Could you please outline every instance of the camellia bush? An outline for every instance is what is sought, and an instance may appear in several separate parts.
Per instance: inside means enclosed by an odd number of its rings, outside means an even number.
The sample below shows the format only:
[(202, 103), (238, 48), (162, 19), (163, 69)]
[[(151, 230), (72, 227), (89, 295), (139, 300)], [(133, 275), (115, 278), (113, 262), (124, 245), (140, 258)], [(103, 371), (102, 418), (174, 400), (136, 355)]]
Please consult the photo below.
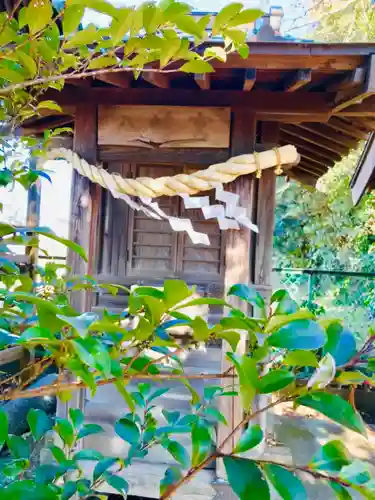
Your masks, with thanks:
[[(124, 400), (124, 415), (114, 424), (114, 432), (130, 446), (125, 456), (108, 457), (95, 450), (77, 446), (84, 437), (104, 431), (99, 424), (87, 423), (80, 409), (70, 409), (68, 418), (54, 418), (40, 409), (30, 409), (27, 418), (29, 433), (23, 436), (9, 434), (7, 413), (0, 409), (0, 444), (8, 449), (9, 456), (0, 465), (2, 480), (0, 499), (68, 500), (76, 494), (85, 499), (93, 498), (107, 483), (126, 498), (129, 487), (126, 478), (134, 460), (142, 460), (153, 447), (163, 447), (177, 463), (167, 468), (160, 484), (160, 499), (168, 499), (212, 461), (223, 459), (229, 483), (240, 499), (247, 500), (251, 497), (261, 500), (270, 498), (270, 484), (285, 499), (303, 499), (308, 497), (298, 473), (303, 473), (330, 484), (333, 496), (342, 499), (351, 498), (350, 491), (359, 491), (365, 499), (375, 498), (374, 484), (365, 463), (352, 460), (343, 443), (336, 441), (327, 442), (308, 463), (297, 467), (265, 460), (244, 458), (244, 453), (260, 445), (265, 439), (264, 430), (257, 424), (260, 415), (279, 404), (288, 402), (316, 410), (330, 419), (362, 435), (366, 435), (366, 426), (352, 404), (327, 389), (332, 380), (342, 385), (374, 383), (373, 335), (358, 349), (353, 335), (336, 320), (317, 320), (311, 311), (301, 309), (284, 289), (273, 293), (268, 307), (257, 291), (239, 283), (230, 288), (227, 299), (198, 297), (182, 280), (165, 280), (163, 289), (139, 285), (128, 291), (128, 307), (120, 316), (105, 311), (102, 317), (89, 313), (80, 314), (69, 305), (68, 292), (72, 290), (98, 291), (102, 286), (115, 295), (121, 286), (97, 284), (90, 276), (73, 279), (60, 277), (57, 264), (50, 263), (43, 269), (23, 269), (13, 263), (6, 251), (7, 246), (15, 243), (37, 245), (37, 234), (58, 238), (43, 228), (36, 228), (32, 236), (26, 235), (25, 229), (2, 224), (0, 228), (3, 248), (2, 269), (0, 276), (2, 304), (0, 312), (2, 351), (21, 346), (35, 356), (20, 372), (0, 380), (0, 399), (4, 401), (56, 395), (65, 402), (75, 390), (86, 388), (93, 396), (100, 385), (114, 384)], [(230, 368), (222, 373), (193, 375), (186, 371), (181, 361), (183, 353), (213, 340), (225, 340)], [(186, 413), (163, 410), (164, 423), (155, 414), (158, 397), (168, 391), (165, 381), (178, 381), (191, 391), (190, 410)], [(218, 401), (240, 396), (244, 411), (242, 421), (219, 443), (215, 436), (215, 426), (227, 424)], [(187, 314), (192, 306), (213, 305), (224, 307), (227, 312), (216, 325), (211, 325), (202, 317)], [(53, 382), (35, 387), (31, 384), (48, 370), (57, 374)], [(233, 297), (256, 310), (256, 315), (248, 315), (230, 305)], [(198, 394), (190, 384), (190, 379), (207, 379), (203, 394)], [(190, 334), (183, 344), (172, 333), (179, 326), (187, 328)], [(236, 351), (242, 334), (246, 336), (248, 351), (240, 354)], [(88, 477), (81, 467), (86, 460), (94, 462), (93, 474)], [(225, 380), (230, 389), (208, 383), (212, 378)], [(191, 445), (188, 449), (178, 442), (181, 433), (188, 437)], [(269, 395), (263, 407), (253, 405), (260, 395)], [(59, 240), (84, 256), (84, 252), (69, 241)], [(234, 435), (240, 435), (232, 450), (227, 449)], [(43, 461), (35, 460), (35, 454), (43, 455)]]

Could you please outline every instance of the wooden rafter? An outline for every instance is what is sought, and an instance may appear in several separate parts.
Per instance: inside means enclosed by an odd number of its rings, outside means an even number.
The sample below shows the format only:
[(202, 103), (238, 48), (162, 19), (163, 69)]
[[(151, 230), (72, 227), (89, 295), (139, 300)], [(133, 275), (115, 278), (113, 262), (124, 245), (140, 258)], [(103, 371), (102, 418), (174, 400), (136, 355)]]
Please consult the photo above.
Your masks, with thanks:
[(336, 114), (336, 116), (341, 117), (353, 117), (364, 118), (368, 117), (371, 118), (375, 118), (375, 96), (368, 96), (367, 98), (363, 98), (361, 103), (357, 104), (351, 104), (341, 109)]
[(164, 73), (150, 72), (145, 71), (147, 72), (142, 73), (142, 76), (143, 80), (147, 82), (156, 87), (164, 89), (168, 89), (170, 85), (170, 83), (168, 75)]
[(305, 131), (302, 132), (301, 129), (294, 125), (288, 125), (283, 127), (283, 130), (285, 130), (290, 134), (300, 138), (302, 137), (305, 140), (320, 147), (338, 154), (341, 156), (346, 155), (349, 151), (348, 149), (335, 143), (328, 139), (311, 132)]
[(355, 126), (356, 121), (352, 121), (352, 123), (349, 123), (341, 119), (336, 117), (332, 117), (325, 125), (335, 130), (340, 131), (345, 134), (360, 140), (367, 140), (368, 133)]
[(200, 89), (205, 90), (209, 90), (211, 86), (211, 75), (208, 73), (205, 73), (201, 74), (195, 74), (194, 77), (196, 83)]
[(250, 68), (246, 70), (245, 69), (244, 77), (243, 90), (246, 91), (251, 91), (254, 86), (256, 82), (256, 75), (257, 73), (255, 68)]
[(324, 138), (330, 139), (336, 143), (345, 147), (353, 148), (357, 146), (357, 141), (334, 131), (328, 127), (324, 124), (319, 124), (301, 123), (296, 126), (302, 129), (316, 134)]
[(287, 77), (284, 83), (284, 92), (293, 92), (306, 85), (311, 82), (312, 76), (312, 69), (300, 69), (291, 75), (292, 76)]
[(102, 75), (99, 75), (96, 79), (112, 85), (116, 87), (125, 88), (130, 88), (132, 80), (132, 74), (129, 72), (124, 72), (120, 73), (106, 73)]
[(326, 85), (325, 86), (326, 91), (341, 91), (351, 89), (365, 83), (366, 75), (366, 67), (358, 67), (353, 71), (348, 74), (342, 75), (338, 77), (337, 76), (332, 79), (330, 84)]
[(371, 55), (368, 64), (366, 68), (366, 77), (364, 83), (359, 86), (353, 90), (351, 89), (338, 92), (335, 101), (336, 105), (333, 110), (333, 114), (336, 114), (349, 107), (353, 105), (362, 103), (366, 99), (375, 94), (375, 55)]
[(301, 148), (308, 153), (313, 154), (313, 156), (318, 158), (322, 160), (324, 164), (329, 164), (329, 162), (333, 162), (340, 161), (341, 155), (317, 146), (312, 144), (301, 137), (297, 137), (288, 133), (288, 132), (282, 129), (280, 136), (284, 144), (294, 144), (297, 148)]

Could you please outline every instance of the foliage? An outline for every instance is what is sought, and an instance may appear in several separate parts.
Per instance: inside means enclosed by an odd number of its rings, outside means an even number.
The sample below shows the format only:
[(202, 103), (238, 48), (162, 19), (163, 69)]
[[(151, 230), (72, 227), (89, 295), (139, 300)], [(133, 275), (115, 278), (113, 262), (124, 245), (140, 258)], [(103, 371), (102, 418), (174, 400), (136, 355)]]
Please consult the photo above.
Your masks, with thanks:
[(314, 34), (314, 38), (322, 41), (331, 42), (365, 42), (374, 40), (375, 36), (375, 13), (371, 0), (314, 0), (312, 6), (313, 17), (318, 20), (318, 26)]
[[(171, 0), (163, 0), (159, 3), (146, 2), (136, 7), (115, 8), (109, 1), (75, 0), (54, 3), (50, 0), (31, 0), (26, 7), (20, 2), (14, 2), (15, 8), (10, 12), (0, 12), (0, 120), (13, 127), (26, 119), (50, 111), (60, 111), (58, 104), (44, 95), (48, 89), (63, 89), (65, 81), (112, 72), (132, 72), (136, 78), (144, 71), (168, 73), (178, 71), (189, 73), (204, 73), (213, 71), (214, 60), (225, 61), (229, 53), (236, 51), (243, 57), (247, 57), (246, 31), (241, 28), (245, 25), (253, 22), (263, 13), (256, 9), (245, 9), (242, 3), (228, 4), (213, 18), (210, 14), (198, 19), (191, 14), (191, 8), (187, 3)], [(87, 7), (99, 13), (106, 15), (109, 21), (107, 27), (99, 27), (91, 24), (83, 28), (82, 21)], [(215, 37), (223, 37), (223, 46), (214, 42)], [(211, 22), (212, 29), (207, 30)]]
[[(84, 386), (94, 395), (99, 385), (114, 384), (128, 409), (114, 425), (114, 431), (128, 446), (126, 454), (114, 457), (104, 456), (97, 450), (76, 446), (84, 437), (104, 431), (98, 424), (84, 423), (84, 416), (79, 409), (70, 409), (69, 418), (52, 418), (40, 410), (29, 410), (30, 438), (9, 435), (7, 415), (0, 411), (0, 443), (8, 447), (9, 459), (0, 466), (0, 472), (7, 479), (1, 490), (1, 498), (70, 499), (76, 493), (87, 499), (106, 483), (125, 497), (128, 491), (127, 472), (134, 461), (145, 458), (153, 447), (163, 447), (176, 463), (165, 471), (160, 487), (160, 499), (171, 498), (179, 487), (212, 461), (223, 457), (230, 484), (240, 499), (247, 499), (250, 492), (257, 491), (257, 498), (270, 498), (269, 482), (285, 498), (308, 498), (297, 472), (301, 471), (331, 483), (333, 488), (359, 488), (371, 498), (371, 476), (362, 474), (360, 486), (355, 475), (344, 472), (354, 464), (344, 447), (333, 442), (325, 446), (310, 463), (292, 468), (285, 464), (247, 458), (242, 454), (262, 444), (265, 437), (256, 420), (260, 413), (278, 404), (288, 402), (312, 408), (338, 423), (361, 434), (366, 435), (364, 423), (354, 408), (339, 396), (330, 393), (326, 386), (335, 378), (346, 384), (364, 382), (375, 384), (372, 354), (374, 336), (359, 351), (354, 348), (353, 335), (336, 322), (320, 322), (310, 311), (303, 309), (283, 290), (274, 293), (268, 311), (261, 295), (245, 285), (235, 285), (229, 290), (227, 300), (216, 298), (215, 303), (228, 309), (230, 313), (213, 326), (202, 317), (189, 317), (190, 305), (209, 305), (213, 299), (193, 297), (194, 290), (180, 280), (166, 280), (163, 288), (137, 286), (128, 291), (128, 307), (121, 316), (105, 311), (102, 318), (92, 313), (80, 314), (69, 305), (67, 290), (75, 289), (92, 290), (102, 286), (115, 295), (121, 287), (100, 284), (88, 276), (76, 281), (58, 277), (58, 268), (51, 263), (39, 280), (38, 291), (32, 279), (4, 257), (1, 275), (3, 307), (0, 312), (2, 346), (7, 349), (20, 345), (37, 353), (37, 359), (19, 374), (0, 382), (2, 401), (26, 397), (56, 394), (65, 402), (72, 391)], [(227, 392), (222, 387), (206, 385), (203, 394), (198, 394), (188, 382), (192, 376), (182, 365), (183, 353), (215, 339), (226, 339), (230, 347), (227, 357), (234, 370), (216, 374), (217, 378), (233, 380), (235, 391)], [(235, 432), (229, 428), (227, 437), (220, 443), (214, 438), (216, 425), (227, 425), (219, 400), (240, 396), (245, 411), (243, 420), (237, 428), (246, 428), (231, 452), (225, 447)], [(177, 379), (191, 391), (190, 411), (184, 414), (164, 409), (161, 422), (157, 399), (169, 390), (162, 382)], [(54, 367), (59, 377), (53, 384), (29, 389), (30, 380), (43, 373), (49, 365)], [(257, 308), (256, 318), (248, 316), (229, 304), (233, 296)], [(0, 229), (4, 243), (23, 234), (23, 229), (1, 224)], [(189, 342), (183, 346), (173, 334), (173, 329), (181, 325), (188, 326), (191, 334)], [(39, 446), (47, 446), (48, 458), (31, 468), (31, 456)], [(255, 398), (262, 394), (273, 394), (272, 402), (257, 410), (253, 410)], [(240, 330), (246, 332), (249, 347), (245, 354), (236, 352)], [(83, 466), (88, 461), (95, 462), (93, 476), (87, 476)], [(192, 445), (185, 447), (178, 441), (182, 433)], [(66, 370), (78, 377), (73, 382), (66, 380)], [(133, 382), (140, 378), (145, 379), (135, 387)], [(210, 375), (204, 373), (198, 376), (203, 380)], [(34, 230), (36, 234), (46, 232), (41, 228)], [(23, 379), (20, 386), (14, 381)]]
[[(319, 181), (316, 190), (307, 189), (296, 183), (280, 180), (278, 184), (274, 246), (275, 250), (274, 259), (276, 267), (287, 268), (308, 268), (340, 271), (375, 272), (374, 246), (371, 238), (375, 231), (375, 195), (371, 193), (365, 197), (358, 206), (353, 207), (349, 183), (359, 156), (359, 151), (353, 151), (349, 156), (334, 166)], [(346, 314), (346, 318), (354, 329), (361, 334), (366, 334), (366, 321), (374, 317), (374, 280), (364, 278), (358, 279), (340, 276), (334, 277), (327, 277), (316, 275), (312, 285), (313, 299), (321, 305), (316, 311), (321, 313)], [(303, 288), (307, 286), (307, 276), (291, 275), (286, 274), (281, 278), (287, 287), (294, 290), (299, 297), (304, 294)]]

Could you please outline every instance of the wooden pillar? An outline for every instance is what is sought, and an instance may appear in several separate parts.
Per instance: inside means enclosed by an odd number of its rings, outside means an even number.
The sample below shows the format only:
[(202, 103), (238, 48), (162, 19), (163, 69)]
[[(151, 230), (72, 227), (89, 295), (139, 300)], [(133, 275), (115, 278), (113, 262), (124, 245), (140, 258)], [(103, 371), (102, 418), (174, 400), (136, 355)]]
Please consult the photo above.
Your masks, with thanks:
[[(249, 284), (252, 280), (252, 265), (253, 253), (251, 249), (255, 246), (255, 234), (245, 227), (238, 230), (226, 230), (225, 275), (225, 288), (226, 292), (233, 284), (242, 283)], [(254, 115), (250, 114), (246, 109), (241, 108), (232, 110), (231, 135), (231, 156), (254, 152), (256, 138), (256, 127), (257, 123)], [(218, 443), (220, 444), (228, 434), (243, 418), (243, 409), (239, 397), (222, 398), (221, 409), (227, 420), (228, 426), (218, 425)], [(256, 180), (254, 176), (249, 175), (240, 177), (230, 184), (230, 190), (240, 196), (240, 205), (247, 208), (247, 215), (253, 219), (254, 211)], [(231, 366), (226, 357), (226, 353), (231, 348), (223, 341), (222, 352), (222, 361), (221, 368), (223, 372)], [(245, 312), (249, 312), (245, 302), (233, 297), (229, 299), (232, 304)], [(244, 335), (239, 343), (237, 353), (246, 353), (246, 336)], [(222, 452), (230, 452), (240, 436), (236, 434)], [(220, 459), (217, 465), (217, 475), (222, 478), (225, 473)]]
[[(74, 169), (72, 178), (70, 232), (70, 239), (82, 246), (86, 251), (88, 258), (87, 263), (80, 256), (70, 251), (68, 255), (68, 262), (72, 269), (72, 274), (76, 276), (92, 273), (94, 269), (96, 250), (97, 230), (99, 223), (100, 187), (93, 184), (86, 178), (80, 175)], [(76, 108), (73, 148), (80, 156), (90, 163), (95, 164), (97, 160), (97, 106), (93, 103), (78, 104)], [(89, 308), (91, 295), (83, 292), (73, 292), (71, 299), (72, 306), (82, 313)]]
[[(258, 192), (257, 215), (257, 224), (259, 229), (259, 233), (256, 237), (254, 283), (259, 286), (259, 290), (268, 300), (271, 290), (272, 257), (275, 210), (276, 188), (276, 177), (274, 169), (266, 169), (259, 180)], [(279, 122), (261, 122), (261, 142), (265, 149), (271, 149), (278, 145), (279, 135)]]

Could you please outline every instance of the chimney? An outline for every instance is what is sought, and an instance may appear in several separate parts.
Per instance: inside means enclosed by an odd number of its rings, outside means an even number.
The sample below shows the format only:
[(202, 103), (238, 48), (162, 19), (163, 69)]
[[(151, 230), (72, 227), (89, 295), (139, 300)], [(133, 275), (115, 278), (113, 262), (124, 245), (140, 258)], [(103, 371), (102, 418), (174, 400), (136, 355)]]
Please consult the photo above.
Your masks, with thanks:
[(281, 36), (281, 27), (282, 19), (284, 16), (283, 8), (280, 6), (271, 6), (270, 9), (270, 24), (276, 36)]

